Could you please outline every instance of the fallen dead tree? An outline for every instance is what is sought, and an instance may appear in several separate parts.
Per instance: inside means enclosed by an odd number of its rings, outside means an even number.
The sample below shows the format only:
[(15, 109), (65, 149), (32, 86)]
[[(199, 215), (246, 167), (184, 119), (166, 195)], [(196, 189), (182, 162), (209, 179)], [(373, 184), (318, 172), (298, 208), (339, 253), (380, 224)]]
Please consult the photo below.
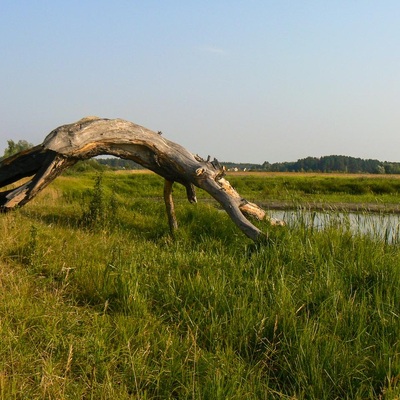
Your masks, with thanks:
[(52, 131), (41, 144), (12, 156), (0, 162), (0, 188), (13, 184), (24, 178), (31, 177), (28, 181), (17, 187), (0, 192), (0, 211), (5, 212), (24, 205), (32, 199), (64, 170), (79, 161), (105, 154), (131, 160), (156, 173), (165, 179), (164, 190), (164, 198), (170, 228), (172, 232), (178, 228), (172, 195), (173, 182), (178, 182), (186, 188), (187, 197), (190, 203), (196, 202), (195, 187), (203, 189), (218, 201), (236, 225), (250, 238), (256, 241), (266, 236), (246, 218), (253, 217), (259, 220), (267, 219), (273, 224), (283, 224), (279, 221), (271, 220), (260, 207), (242, 198), (224, 177), (224, 169), (217, 160), (204, 159), (191, 153), (181, 146), (164, 138), (160, 132), (154, 132), (131, 122), (119, 119), (103, 119), (96, 117), (88, 117), (74, 123), (61, 126)]

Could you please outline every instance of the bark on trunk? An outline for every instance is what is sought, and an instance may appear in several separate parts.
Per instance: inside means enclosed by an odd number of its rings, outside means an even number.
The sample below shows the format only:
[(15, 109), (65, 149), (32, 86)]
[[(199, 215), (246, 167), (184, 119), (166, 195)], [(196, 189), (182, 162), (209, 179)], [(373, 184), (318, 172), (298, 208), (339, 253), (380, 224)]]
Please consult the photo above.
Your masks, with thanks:
[[(172, 184), (177, 182), (185, 186), (188, 200), (196, 203), (195, 187), (202, 188), (217, 200), (240, 229), (250, 238), (256, 241), (264, 237), (263, 233), (246, 218), (269, 219), (264, 210), (242, 198), (223, 177), (224, 169), (215, 158), (211, 162), (191, 153), (181, 146), (164, 138), (161, 133), (157, 133), (128, 121), (117, 119), (112, 120), (95, 117), (87, 117), (77, 122), (56, 128), (46, 137), (42, 144), (8, 158), (0, 162), (0, 188), (18, 181), (23, 178), (32, 177), (29, 181), (18, 187), (0, 192), (0, 208), (4, 212), (25, 204), (33, 198), (65, 169), (79, 161), (100, 155), (111, 155), (134, 161), (146, 168), (153, 171), (165, 179), (164, 196), (170, 228), (172, 232), (177, 229), (177, 225), (172, 196)], [(270, 221), (274, 224), (283, 224), (279, 221)]]

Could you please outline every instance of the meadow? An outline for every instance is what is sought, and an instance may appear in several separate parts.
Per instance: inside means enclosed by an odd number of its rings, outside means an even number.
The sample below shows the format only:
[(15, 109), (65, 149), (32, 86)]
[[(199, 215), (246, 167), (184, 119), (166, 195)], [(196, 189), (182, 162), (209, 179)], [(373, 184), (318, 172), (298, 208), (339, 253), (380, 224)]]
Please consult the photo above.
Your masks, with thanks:
[[(270, 227), (266, 221), (255, 223), (270, 236), (267, 244), (255, 244), (245, 237), (207, 194), (198, 190), (199, 204), (191, 205), (185, 200), (184, 190), (177, 184), (174, 192), (179, 229), (174, 238), (170, 236), (162, 198), (163, 180), (154, 174), (105, 172), (101, 175), (88, 172), (61, 176), (33, 201), (17, 211), (0, 216), (0, 399), (343, 399), (398, 399), (400, 395), (400, 250), (399, 244), (351, 232), (347, 224), (334, 218), (322, 229), (315, 229), (300, 220), (286, 227)], [(337, 203), (394, 205), (399, 199), (400, 179), (362, 176), (235, 174), (227, 177), (243, 197), (262, 203), (285, 202), (298, 209), (314, 202)]]

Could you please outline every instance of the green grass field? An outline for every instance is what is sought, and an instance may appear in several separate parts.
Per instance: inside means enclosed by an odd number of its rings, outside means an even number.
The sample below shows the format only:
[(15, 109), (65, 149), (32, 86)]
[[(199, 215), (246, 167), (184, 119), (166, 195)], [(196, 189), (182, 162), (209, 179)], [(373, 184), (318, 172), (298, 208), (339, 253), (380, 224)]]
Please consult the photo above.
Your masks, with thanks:
[[(95, 190), (96, 176), (91, 174), (61, 176), (33, 201), (16, 212), (0, 215), (0, 399), (362, 399), (399, 399), (400, 392), (400, 247), (383, 240), (352, 234), (347, 225), (334, 220), (319, 231), (299, 221), (289, 227), (272, 228), (265, 221), (256, 224), (270, 235), (269, 245), (255, 245), (246, 238), (206, 194), (198, 191), (199, 205), (190, 205), (185, 201), (184, 190), (177, 185), (174, 191), (179, 230), (174, 240), (170, 237), (162, 197), (163, 180), (156, 175), (106, 172)], [(249, 176), (227, 176), (241, 194), (251, 200), (293, 200), (294, 204), (318, 200), (396, 202), (400, 180), (379, 178), (283, 176)]]
[(307, 204), (307, 202), (341, 203), (390, 204), (399, 204), (400, 182), (399, 176), (387, 175), (315, 174), (304, 174), (296, 173), (288, 174), (254, 173), (252, 174), (233, 174), (229, 177), (232, 184), (244, 195), (259, 201), (285, 201), (294, 204)]

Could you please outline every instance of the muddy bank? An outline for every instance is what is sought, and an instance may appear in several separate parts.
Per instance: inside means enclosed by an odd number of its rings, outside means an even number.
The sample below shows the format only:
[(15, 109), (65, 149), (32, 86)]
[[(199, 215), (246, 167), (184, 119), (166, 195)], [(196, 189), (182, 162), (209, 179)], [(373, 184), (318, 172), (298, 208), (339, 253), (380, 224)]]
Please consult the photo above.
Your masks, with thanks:
[(270, 202), (257, 202), (261, 207), (267, 210), (284, 210), (303, 209), (311, 211), (327, 211), (350, 212), (358, 212), (381, 213), (387, 213), (400, 214), (400, 204), (359, 203), (350, 203), (342, 202), (328, 203), (313, 202), (297, 204), (299, 203), (287, 202), (274, 201)]

